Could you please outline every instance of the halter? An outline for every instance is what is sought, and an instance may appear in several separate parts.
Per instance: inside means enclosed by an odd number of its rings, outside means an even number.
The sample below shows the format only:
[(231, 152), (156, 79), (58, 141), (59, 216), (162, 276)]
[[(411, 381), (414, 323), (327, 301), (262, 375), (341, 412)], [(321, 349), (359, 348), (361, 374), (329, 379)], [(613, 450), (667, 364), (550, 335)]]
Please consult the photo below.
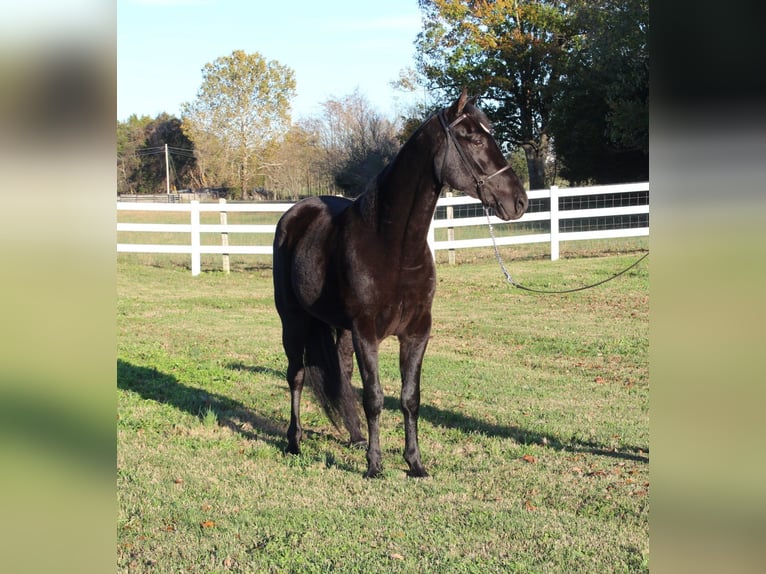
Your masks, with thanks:
[[(510, 285), (529, 292), (548, 294), (563, 294), (586, 290), (601, 285), (622, 275), (648, 257), (648, 252), (628, 267), (597, 283), (564, 290), (544, 290), (527, 287), (515, 281), (506, 268), (500, 255), (491, 220), (489, 208), (485, 206), (484, 210), (487, 218), (496, 258), (507, 281)], [(482, 189), (487, 181), (510, 168), (510, 164), (483, 178), (477, 176), (472, 166), (477, 164), (464, 151), (455, 138), (452, 128), (466, 118), (468, 114), (464, 113), (448, 124), (443, 109), (437, 114), (441, 124), (447, 136), (448, 142), (453, 142), (465, 167), (470, 173), (476, 184), (477, 195), (482, 198)], [(442, 173), (446, 162), (447, 152), (445, 152), (442, 167)]]
[[(477, 166), (476, 162), (469, 156), (465, 152), (456, 139), (451, 129), (469, 115), (464, 113), (458, 116), (455, 120), (448, 124), (444, 114), (444, 110), (441, 110), (438, 114), (439, 119), (447, 137), (449, 147), (449, 142), (453, 143), (464, 166), (468, 170), (476, 185), (477, 196), (482, 197), (482, 191), (486, 182), (503, 172), (511, 168), (510, 163), (490, 175), (482, 177), (478, 176), (472, 166)], [(445, 151), (442, 168), (442, 173), (447, 154)]]

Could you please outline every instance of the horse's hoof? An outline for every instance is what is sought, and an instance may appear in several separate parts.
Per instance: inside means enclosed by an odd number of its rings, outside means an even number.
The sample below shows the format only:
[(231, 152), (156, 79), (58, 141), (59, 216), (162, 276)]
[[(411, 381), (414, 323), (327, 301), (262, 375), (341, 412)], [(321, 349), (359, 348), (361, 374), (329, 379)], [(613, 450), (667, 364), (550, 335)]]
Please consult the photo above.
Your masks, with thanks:
[(383, 474), (381, 469), (368, 469), (366, 473), (364, 474), (364, 478), (369, 479), (373, 479), (382, 478)]
[(354, 449), (366, 449), (367, 447), (367, 441), (363, 439), (362, 440), (352, 441), (350, 443), (350, 447)]
[(294, 455), (300, 455), (301, 453), (300, 449), (298, 446), (288, 445), (288, 446), (285, 451), (287, 454)]
[(408, 476), (412, 478), (429, 478), (430, 476), (426, 470), (422, 466), (409, 470)]

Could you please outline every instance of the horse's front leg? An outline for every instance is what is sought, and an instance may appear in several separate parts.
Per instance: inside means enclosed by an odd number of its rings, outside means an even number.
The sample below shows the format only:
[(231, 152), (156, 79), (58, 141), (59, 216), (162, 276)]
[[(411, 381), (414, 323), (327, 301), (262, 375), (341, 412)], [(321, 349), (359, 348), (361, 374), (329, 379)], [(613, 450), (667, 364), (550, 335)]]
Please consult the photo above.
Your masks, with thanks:
[(378, 342), (373, 330), (366, 331), (359, 329), (355, 329), (353, 335), (354, 348), (363, 384), (363, 405), (367, 421), (368, 431), (368, 440), (367, 457), (368, 467), (364, 477), (373, 478), (380, 476), (382, 472), (382, 455), (380, 447), (380, 416), (384, 401), (384, 395), (379, 381), (378, 362)]
[(399, 337), (400, 345), (400, 370), (402, 379), (401, 402), (401, 407), (404, 417), (405, 441), (404, 457), (410, 468), (410, 477), (427, 477), (428, 475), (421, 461), (418, 439), (418, 421), (420, 402), (420, 380), (422, 363), (429, 337), (427, 332), (423, 335), (408, 335)]

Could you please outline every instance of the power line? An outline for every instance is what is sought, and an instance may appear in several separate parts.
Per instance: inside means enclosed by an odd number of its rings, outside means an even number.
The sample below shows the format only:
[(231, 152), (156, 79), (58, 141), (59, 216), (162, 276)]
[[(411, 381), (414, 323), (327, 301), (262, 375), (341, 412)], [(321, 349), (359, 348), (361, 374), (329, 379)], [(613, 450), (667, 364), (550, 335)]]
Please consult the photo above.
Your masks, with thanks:
[(175, 182), (178, 178), (177, 171), (171, 155), (180, 156), (186, 158), (195, 158), (194, 150), (189, 148), (181, 148), (165, 144), (161, 146), (151, 146), (140, 148), (135, 151), (135, 155), (139, 157), (162, 154), (165, 155), (166, 163), (166, 184), (168, 193), (170, 192), (171, 172), (172, 170), (172, 178)]
[[(165, 153), (165, 145), (159, 146), (140, 148), (135, 151), (136, 155), (151, 155)], [(171, 151), (176, 155), (179, 155), (187, 157), (194, 157), (194, 150), (189, 148), (181, 148), (167, 145), (167, 149)]]
[(179, 148), (168, 146), (168, 150), (172, 152), (175, 155), (183, 157), (194, 158), (195, 156), (193, 150), (183, 148)]
[(160, 153), (164, 153), (164, 145), (159, 147), (151, 147), (141, 148), (137, 149), (135, 153), (140, 156), (147, 155), (151, 155)]

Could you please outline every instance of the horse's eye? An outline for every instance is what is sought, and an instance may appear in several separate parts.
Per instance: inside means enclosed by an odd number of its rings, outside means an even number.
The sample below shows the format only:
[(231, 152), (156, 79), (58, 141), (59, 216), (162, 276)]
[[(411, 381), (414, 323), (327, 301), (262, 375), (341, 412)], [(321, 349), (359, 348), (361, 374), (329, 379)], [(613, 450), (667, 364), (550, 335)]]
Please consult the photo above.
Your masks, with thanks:
[(480, 137), (472, 137), (471, 142), (474, 146), (478, 147), (482, 147), (484, 144), (484, 139)]

